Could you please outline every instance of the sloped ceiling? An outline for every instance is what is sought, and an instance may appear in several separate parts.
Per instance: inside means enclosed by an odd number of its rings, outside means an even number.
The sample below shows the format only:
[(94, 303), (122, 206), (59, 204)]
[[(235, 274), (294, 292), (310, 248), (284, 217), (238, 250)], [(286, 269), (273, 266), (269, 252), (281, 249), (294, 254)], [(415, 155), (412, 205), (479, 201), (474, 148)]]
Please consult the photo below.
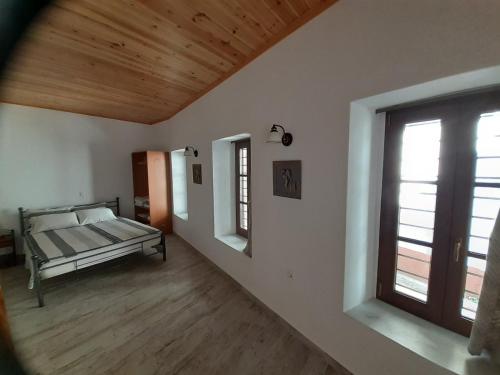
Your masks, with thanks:
[(28, 33), (9, 65), (6, 76), (1, 84), (0, 100), (4, 102), (59, 110), (150, 124), (169, 118), (226, 79), (274, 44), (333, 4), (335, 0), (63, 0), (57, 2), (42, 15)]

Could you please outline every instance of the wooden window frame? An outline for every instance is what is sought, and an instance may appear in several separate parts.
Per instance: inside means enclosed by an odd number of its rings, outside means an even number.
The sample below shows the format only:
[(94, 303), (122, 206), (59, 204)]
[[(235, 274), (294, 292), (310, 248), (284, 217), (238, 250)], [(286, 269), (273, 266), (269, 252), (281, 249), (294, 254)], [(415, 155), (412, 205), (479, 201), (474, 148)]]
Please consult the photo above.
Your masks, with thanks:
[[(247, 228), (251, 227), (250, 226), (251, 217), (250, 213), (251, 211), (250, 207), (251, 187), (251, 143), (249, 138), (239, 140), (234, 142), (235, 152), (235, 195), (236, 217), (236, 233), (241, 236), (248, 239), (248, 229), (241, 228), (240, 214), (240, 204), (247, 204)], [(239, 149), (247, 148), (247, 174), (245, 175), (241, 174), (240, 168)], [(240, 199), (240, 177), (247, 177), (247, 202), (242, 202)]]
[[(457, 239), (461, 238), (465, 240), (468, 236), (472, 206), (472, 198), (475, 174), (475, 125), (480, 115), (487, 112), (500, 110), (500, 91), (491, 92), (462, 96), (395, 110), (386, 114), (386, 123), (380, 221), (378, 270), (377, 279), (377, 298), (429, 321), (466, 336), (470, 335), (472, 321), (461, 316), (462, 297), (465, 285), (466, 273), (466, 258), (472, 254), (465, 250), (458, 254), (458, 262), (454, 251)], [(436, 119), (442, 120), (440, 160), (437, 185), (434, 234), (429, 281), (428, 298), (426, 303), (395, 291), (394, 285), (396, 273), (399, 209), (399, 196), (402, 141), (403, 130), (406, 124)], [(429, 244), (411, 240), (409, 242), (427, 246)], [(478, 258), (486, 259), (479, 256), (471, 255)]]

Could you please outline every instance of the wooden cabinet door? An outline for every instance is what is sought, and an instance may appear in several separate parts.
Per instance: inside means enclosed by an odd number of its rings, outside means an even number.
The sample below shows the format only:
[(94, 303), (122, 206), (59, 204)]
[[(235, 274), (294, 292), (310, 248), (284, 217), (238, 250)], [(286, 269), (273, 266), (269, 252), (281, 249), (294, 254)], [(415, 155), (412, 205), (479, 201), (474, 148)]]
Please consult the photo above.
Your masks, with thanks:
[(148, 165), (149, 196), (150, 200), (150, 208), (151, 226), (159, 229), (166, 233), (171, 232), (171, 224), (169, 225), (171, 220), (169, 200), (170, 191), (169, 180), (169, 172), (170, 166), (168, 162), (168, 154), (164, 152), (154, 151), (148, 151), (147, 155)]

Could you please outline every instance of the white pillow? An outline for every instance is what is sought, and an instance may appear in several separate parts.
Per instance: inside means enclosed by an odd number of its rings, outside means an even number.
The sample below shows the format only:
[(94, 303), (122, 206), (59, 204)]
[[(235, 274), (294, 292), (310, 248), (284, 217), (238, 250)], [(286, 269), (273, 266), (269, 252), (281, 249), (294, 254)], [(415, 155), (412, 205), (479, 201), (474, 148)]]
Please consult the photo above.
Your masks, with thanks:
[(72, 227), (80, 225), (77, 218), (76, 214), (73, 212), (69, 212), (67, 213), (51, 214), (39, 216), (34, 217), (30, 218), (31, 230), (29, 231), (33, 234), (45, 231), (65, 228)]
[(83, 225), (101, 222), (111, 220), (117, 219), (112, 210), (108, 208), (103, 207), (99, 208), (96, 208), (84, 210), (80, 210), (76, 212), (80, 224)]

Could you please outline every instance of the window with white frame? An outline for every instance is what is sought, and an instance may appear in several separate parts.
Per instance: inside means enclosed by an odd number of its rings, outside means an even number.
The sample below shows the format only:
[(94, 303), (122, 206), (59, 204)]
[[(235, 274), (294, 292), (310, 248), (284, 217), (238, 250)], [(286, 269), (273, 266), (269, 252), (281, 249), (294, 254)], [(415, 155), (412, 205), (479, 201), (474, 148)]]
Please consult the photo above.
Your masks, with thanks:
[(172, 174), (172, 182), (173, 206), (174, 214), (184, 220), (188, 220), (187, 193), (187, 184), (186, 161), (184, 154), (184, 149), (171, 152)]

